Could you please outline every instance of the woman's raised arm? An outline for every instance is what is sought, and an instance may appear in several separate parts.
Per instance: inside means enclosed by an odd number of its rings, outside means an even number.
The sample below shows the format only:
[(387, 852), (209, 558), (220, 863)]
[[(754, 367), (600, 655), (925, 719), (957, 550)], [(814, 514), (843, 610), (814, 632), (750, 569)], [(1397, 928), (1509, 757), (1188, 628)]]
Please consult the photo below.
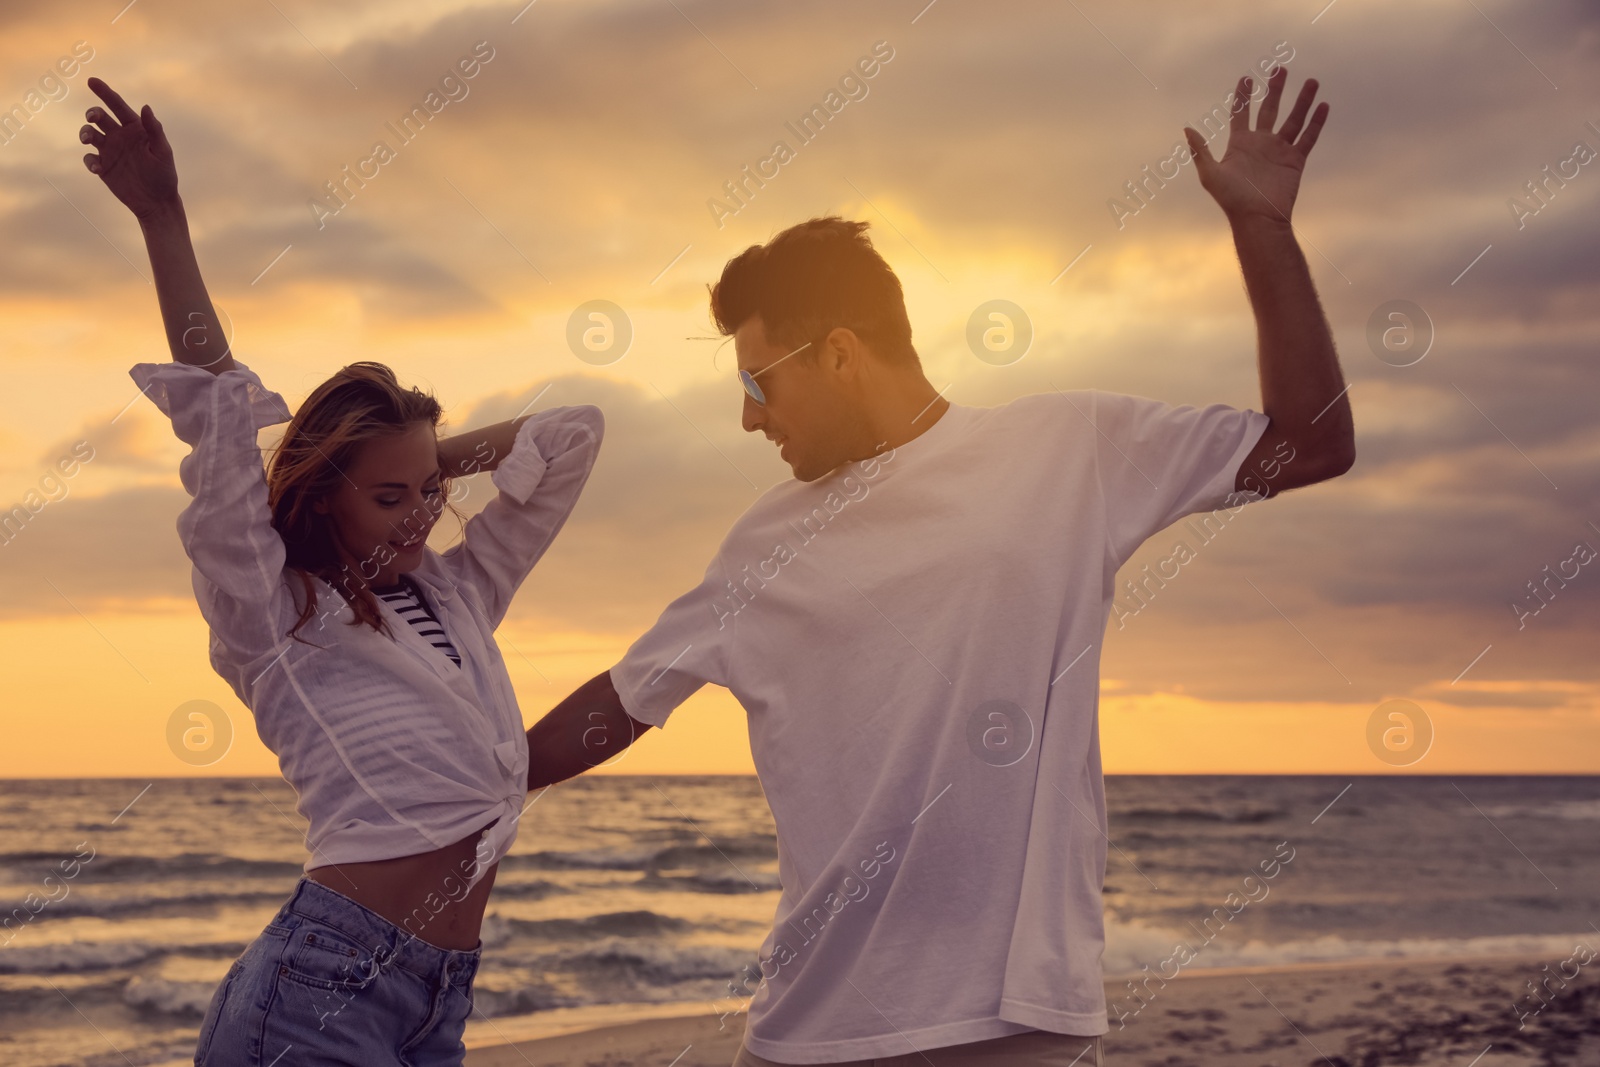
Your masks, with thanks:
[[(590, 476), (604, 433), (604, 417), (593, 404), (555, 407), (488, 428), (481, 437), (471, 433), (460, 435), (464, 440), (489, 445), (468, 458), (450, 446), (454, 438), (445, 439), (440, 464), (452, 463), (454, 473), (493, 468), (490, 481), (500, 492), (465, 523), (461, 541), (440, 554), (440, 562), (459, 583), (471, 584), (482, 597), (492, 627), (499, 627), (514, 594), (562, 528)], [(511, 445), (507, 448), (504, 439), (510, 426)]]
[(134, 213), (144, 234), (172, 359), (221, 374), (235, 364), (200, 273), (179, 191), (172, 147), (148, 103), (138, 114), (102, 80), (91, 76), (86, 83), (111, 110), (92, 105), (85, 114), (89, 122), (80, 129), (80, 140), (98, 150), (84, 155), (85, 165)]

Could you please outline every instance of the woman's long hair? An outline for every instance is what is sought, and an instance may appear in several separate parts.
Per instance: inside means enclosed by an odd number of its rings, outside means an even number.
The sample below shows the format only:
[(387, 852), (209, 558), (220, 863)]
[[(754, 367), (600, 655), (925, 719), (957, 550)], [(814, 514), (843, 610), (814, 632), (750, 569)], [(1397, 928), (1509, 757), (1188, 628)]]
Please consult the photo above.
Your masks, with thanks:
[[(331, 515), (317, 513), (311, 505), (319, 498), (331, 497), (341, 487), (361, 448), (369, 442), (401, 435), (421, 421), (437, 428), (443, 410), (435, 397), (414, 387), (402, 388), (389, 366), (364, 360), (344, 366), (308, 396), (294, 415), (267, 468), (268, 499), (273, 525), (286, 547), (286, 567), (298, 575), (305, 593), (305, 607), (287, 635), (303, 642), (298, 633), (317, 613), (317, 594), (313, 577), (322, 578), (340, 592), (353, 609), (352, 625), (368, 624), (381, 633), (389, 633), (367, 579), (342, 558), (334, 541)], [(441, 471), (440, 490), (446, 507), (460, 518), (450, 501), (450, 477)]]

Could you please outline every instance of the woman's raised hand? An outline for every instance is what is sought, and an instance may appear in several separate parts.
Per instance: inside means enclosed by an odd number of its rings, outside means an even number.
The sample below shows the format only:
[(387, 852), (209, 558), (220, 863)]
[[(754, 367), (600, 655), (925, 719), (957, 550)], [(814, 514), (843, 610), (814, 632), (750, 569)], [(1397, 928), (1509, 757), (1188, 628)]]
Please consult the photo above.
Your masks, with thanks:
[(80, 129), (80, 140), (99, 150), (83, 156), (87, 169), (101, 178), (112, 193), (142, 220), (178, 203), (177, 177), (172, 150), (161, 125), (148, 104), (137, 114), (119, 95), (100, 79), (90, 76), (86, 84), (110, 107), (110, 113), (100, 106), (91, 106), (85, 114), (89, 122)]

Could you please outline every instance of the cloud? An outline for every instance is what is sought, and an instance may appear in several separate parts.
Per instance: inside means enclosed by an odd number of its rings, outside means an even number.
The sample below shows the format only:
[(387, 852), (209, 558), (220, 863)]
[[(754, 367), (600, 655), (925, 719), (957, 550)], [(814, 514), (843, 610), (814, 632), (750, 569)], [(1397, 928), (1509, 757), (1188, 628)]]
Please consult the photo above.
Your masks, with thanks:
[[(1595, 427), (1600, 161), (1583, 168), (1520, 230), (1505, 203), (1599, 125), (1600, 15), (1585, 7), (1478, 10), (1438, 0), (1394, 11), (1339, 4), (1318, 18), (1289, 2), (1176, 17), (1160, 6), (936, 5), (917, 20), (843, 2), (791, 9), (730, 4), (565, 3), (474, 4), (447, 11), (415, 1), (245, 13), (187, 1), (135, 7), (101, 37), (90, 70), (160, 113), (173, 137), (200, 260), (216, 300), (247, 321), (294, 324), (311, 371), (445, 335), (440, 369), (470, 358), (493, 374), (520, 374), (526, 348), (555, 350), (542, 366), (565, 368), (558, 325), (579, 301), (602, 295), (626, 305), (640, 329), (635, 353), (606, 372), (560, 373), (538, 404), (599, 403), (609, 432), (586, 494), (514, 609), (534, 625), (634, 632), (695, 581), (728, 527), (763, 488), (790, 476), (766, 442), (738, 428), (738, 387), (701, 369), (706, 290), (728, 257), (794, 222), (834, 210), (872, 221), (872, 239), (903, 277), (928, 375), (960, 403), (1000, 404), (1025, 393), (1090, 386), (1195, 404), (1220, 400), (1261, 410), (1254, 322), (1226, 222), (1187, 166), (1119, 229), (1106, 203), (1165, 155), (1279, 39), (1295, 47), (1288, 92), (1315, 76), (1333, 110), (1294, 210), (1297, 233), (1338, 345), (1358, 429), (1358, 462), (1348, 476), (1253, 505), (1120, 642), (1147, 680), (1183, 678), (1241, 700), (1314, 691), (1346, 700), (1347, 685), (1244, 579), (1248, 577), (1364, 686), (1432, 669), (1452, 675), (1515, 623), (1510, 599), (1600, 523), (1600, 442)], [(38, 463), (84, 437), (119, 488), (51, 503), (10, 546), (0, 582), (12, 618), (133, 601), (192, 597), (173, 521), (184, 504), (170, 431), (140, 406), (111, 427), (80, 413), (66, 392), (37, 400), (55, 411)], [(79, 305), (110, 335), (151, 324), (138, 226), (81, 166), (75, 132), (89, 95), (78, 85), (0, 153), (0, 290), (35, 325)], [(720, 230), (704, 206), (880, 38), (896, 49), (869, 87)], [(319, 230), (307, 204), (480, 39), (497, 50), (469, 87)], [(1521, 677), (1582, 672), (1595, 582), (1586, 571), (1530, 627)], [(1012, 368), (981, 366), (965, 348), (964, 324), (979, 291), (1024, 302), (1036, 322), (1035, 348)], [(1400, 297), (1423, 306), (1436, 332), (1428, 357), (1404, 369), (1379, 361), (1365, 335), (1375, 308)], [(19, 87), (81, 34), (41, 6), (0, 16), (27, 29), (0, 46)], [(458, 426), (506, 419), (534, 398), (534, 388), (482, 396)], [(1233, 678), (1197, 635), (1271, 646)], [(1159, 534), (1129, 566), (1169, 550)], [(481, 507), (489, 479), (478, 475), (467, 504)], [(15, 360), (50, 348), (18, 340)]]
[(43, 507), (0, 550), (0, 617), (14, 619), (91, 613), (100, 610), (137, 610), (139, 600), (193, 597), (189, 581), (190, 566), (176, 534), (176, 515), (190, 498), (180, 488), (140, 487), (89, 498), (77, 493)]

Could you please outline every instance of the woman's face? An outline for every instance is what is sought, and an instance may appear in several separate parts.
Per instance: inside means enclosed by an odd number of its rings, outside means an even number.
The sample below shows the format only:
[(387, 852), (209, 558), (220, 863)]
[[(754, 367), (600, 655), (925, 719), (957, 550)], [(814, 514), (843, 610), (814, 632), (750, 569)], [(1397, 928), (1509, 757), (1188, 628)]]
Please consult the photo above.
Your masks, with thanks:
[(427, 537), (445, 506), (440, 484), (437, 440), (432, 423), (418, 422), (392, 437), (370, 441), (357, 450), (356, 460), (346, 471), (339, 487), (333, 494), (312, 504), (315, 512), (331, 516), (334, 538), (348, 567), (376, 587), (396, 585), (399, 575), (411, 570), (420, 562)]

